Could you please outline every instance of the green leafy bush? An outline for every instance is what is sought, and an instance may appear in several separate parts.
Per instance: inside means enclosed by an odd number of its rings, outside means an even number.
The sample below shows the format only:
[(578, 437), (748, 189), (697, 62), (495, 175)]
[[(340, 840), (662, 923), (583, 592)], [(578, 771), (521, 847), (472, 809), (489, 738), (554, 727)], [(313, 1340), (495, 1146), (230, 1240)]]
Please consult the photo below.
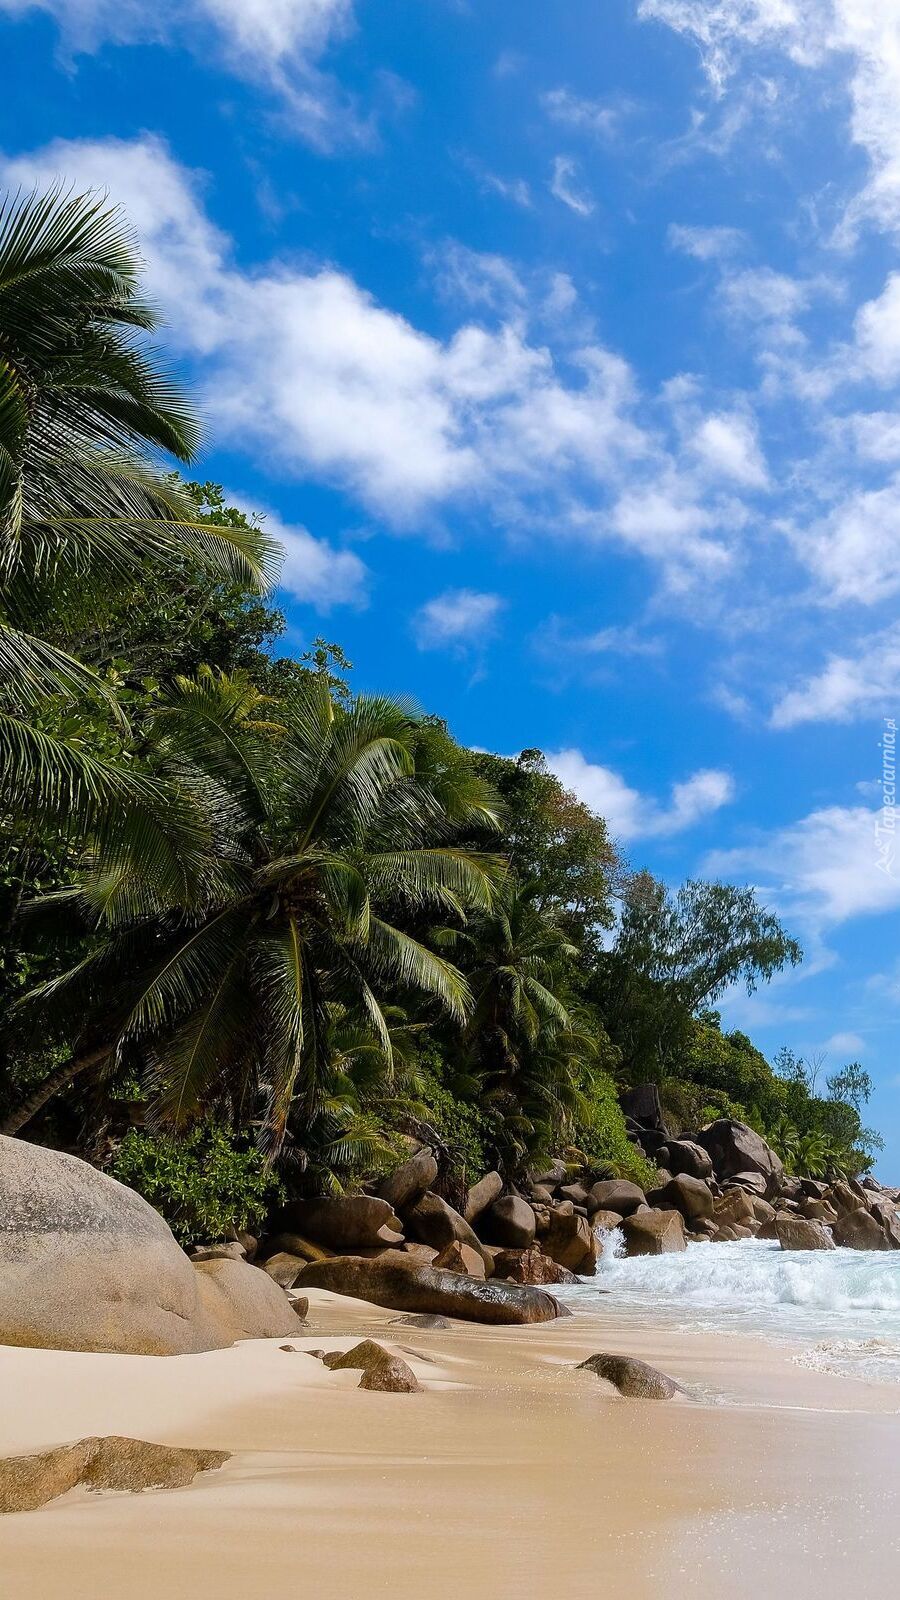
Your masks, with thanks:
[(489, 1132), (487, 1120), (474, 1104), (456, 1097), (438, 1078), (435, 1072), (426, 1067), (421, 1072), (418, 1085), (418, 1096), (429, 1120), (450, 1152), (453, 1164), (461, 1178), (470, 1184), (484, 1173), (488, 1165), (485, 1146)]
[(617, 1175), (632, 1180), (646, 1190), (655, 1186), (657, 1178), (656, 1169), (629, 1139), (615, 1084), (608, 1074), (601, 1072), (594, 1075), (584, 1092), (584, 1106), (576, 1130), (575, 1143), (584, 1154), (589, 1165), (598, 1166), (607, 1165), (613, 1168)]
[(163, 1215), (181, 1245), (223, 1239), (233, 1229), (248, 1229), (259, 1222), (271, 1204), (284, 1196), (275, 1175), (265, 1165), (261, 1153), (213, 1122), (203, 1122), (181, 1138), (134, 1129), (123, 1138), (110, 1168), (113, 1177), (133, 1188)]

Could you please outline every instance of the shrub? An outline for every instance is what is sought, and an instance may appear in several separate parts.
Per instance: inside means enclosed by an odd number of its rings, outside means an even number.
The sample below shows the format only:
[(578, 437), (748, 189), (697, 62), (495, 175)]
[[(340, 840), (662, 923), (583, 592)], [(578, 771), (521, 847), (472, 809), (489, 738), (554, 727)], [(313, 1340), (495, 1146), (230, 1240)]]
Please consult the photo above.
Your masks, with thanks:
[(485, 1147), (489, 1134), (489, 1127), (486, 1119), (476, 1106), (457, 1097), (438, 1078), (434, 1071), (426, 1067), (421, 1073), (418, 1085), (418, 1095), (431, 1123), (448, 1149), (453, 1167), (459, 1177), (470, 1184), (483, 1174), (487, 1166)]
[(577, 1124), (575, 1142), (591, 1166), (610, 1165), (618, 1176), (630, 1179), (646, 1190), (655, 1186), (657, 1178), (656, 1169), (629, 1139), (615, 1084), (608, 1074), (600, 1072), (592, 1078), (584, 1093), (584, 1109)]
[(109, 1168), (113, 1177), (133, 1188), (161, 1213), (182, 1245), (223, 1239), (232, 1230), (244, 1230), (260, 1222), (270, 1205), (284, 1196), (276, 1176), (267, 1168), (260, 1152), (215, 1123), (204, 1121), (180, 1138), (132, 1128), (124, 1137)]

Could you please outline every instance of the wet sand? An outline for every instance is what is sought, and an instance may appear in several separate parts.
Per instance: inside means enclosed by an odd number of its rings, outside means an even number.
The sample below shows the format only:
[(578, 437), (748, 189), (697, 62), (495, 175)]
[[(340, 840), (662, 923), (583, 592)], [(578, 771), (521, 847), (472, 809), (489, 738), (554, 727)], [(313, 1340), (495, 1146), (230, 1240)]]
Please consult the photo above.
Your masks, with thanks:
[[(269, 1600), (285, 1592), (325, 1600), (533, 1600), (556, 1594), (623, 1600), (691, 1600), (704, 1590), (738, 1600), (846, 1600), (888, 1600), (896, 1591), (900, 1534), (900, 1389), (814, 1372), (792, 1363), (790, 1349), (745, 1338), (626, 1329), (602, 1309), (534, 1328), (398, 1328), (393, 1313), (313, 1290), (308, 1335), (290, 1341), (297, 1349), (342, 1348), (370, 1333), (406, 1355), (426, 1391), (413, 1396), (360, 1392), (358, 1372), (331, 1373), (313, 1358), (264, 1340), (201, 1356), (163, 1359), (82, 1355), (0, 1348), (0, 1454), (22, 1453), (97, 1432), (233, 1451), (230, 1463), (184, 1490), (132, 1496), (74, 1493), (36, 1512), (0, 1518), (0, 1597), (10, 1600)], [(651, 1360), (687, 1386), (689, 1399), (667, 1403), (625, 1400), (573, 1364), (601, 1348)]]

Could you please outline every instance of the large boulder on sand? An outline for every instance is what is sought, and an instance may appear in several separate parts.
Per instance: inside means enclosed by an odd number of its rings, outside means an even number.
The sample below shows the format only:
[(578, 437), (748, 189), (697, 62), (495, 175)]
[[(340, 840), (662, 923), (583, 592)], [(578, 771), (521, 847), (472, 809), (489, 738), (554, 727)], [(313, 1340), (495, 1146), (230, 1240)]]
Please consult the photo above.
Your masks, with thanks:
[(416, 1203), (435, 1181), (438, 1175), (438, 1163), (429, 1149), (424, 1147), (392, 1171), (379, 1186), (379, 1195), (394, 1212), (399, 1212)]
[(0, 1343), (51, 1349), (157, 1355), (184, 1354), (228, 1346), (237, 1338), (298, 1333), (302, 1328), (283, 1291), (263, 1272), (240, 1261), (214, 1258), (193, 1267), (161, 1217), (135, 1192), (73, 1156), (0, 1135)]
[[(244, 1262), (226, 1259), (201, 1261), (195, 1269), (200, 1302), (209, 1320), (221, 1334), (223, 1343), (229, 1344), (245, 1339), (289, 1336), (298, 1332), (302, 1325), (283, 1288), (265, 1271)], [(304, 1264), (297, 1260), (298, 1270)]]
[(775, 1216), (773, 1223), (775, 1234), (783, 1251), (831, 1250), (835, 1248), (833, 1240), (821, 1222), (788, 1215)]
[(762, 1174), (766, 1181), (766, 1198), (780, 1191), (785, 1176), (782, 1161), (761, 1136), (746, 1124), (733, 1119), (721, 1118), (707, 1125), (698, 1136), (698, 1141), (710, 1156), (716, 1176), (721, 1181), (748, 1172)]
[(534, 1242), (536, 1225), (535, 1212), (526, 1201), (515, 1195), (507, 1195), (494, 1202), (482, 1216), (479, 1223), (479, 1230), (488, 1242), (510, 1249), (526, 1249)]
[(346, 1353), (335, 1352), (324, 1357), (324, 1364), (332, 1370), (358, 1369), (364, 1373), (358, 1388), (381, 1392), (415, 1393), (420, 1391), (420, 1386), (410, 1366), (397, 1355), (390, 1352), (373, 1340), (364, 1340)]
[(560, 1313), (553, 1297), (536, 1287), (515, 1285), (495, 1280), (482, 1281), (454, 1273), (419, 1266), (397, 1253), (397, 1260), (344, 1257), (309, 1265), (300, 1275), (297, 1288), (317, 1287), (399, 1311), (428, 1313), (493, 1324), (527, 1324), (554, 1320)]
[(274, 1231), (280, 1234), (295, 1234), (339, 1252), (399, 1244), (403, 1241), (402, 1225), (388, 1202), (382, 1198), (363, 1195), (344, 1195), (332, 1197), (291, 1201), (280, 1210), (275, 1218)]
[(622, 1225), (627, 1256), (650, 1255), (685, 1251), (686, 1247), (684, 1220), (679, 1211), (647, 1209), (625, 1218)]

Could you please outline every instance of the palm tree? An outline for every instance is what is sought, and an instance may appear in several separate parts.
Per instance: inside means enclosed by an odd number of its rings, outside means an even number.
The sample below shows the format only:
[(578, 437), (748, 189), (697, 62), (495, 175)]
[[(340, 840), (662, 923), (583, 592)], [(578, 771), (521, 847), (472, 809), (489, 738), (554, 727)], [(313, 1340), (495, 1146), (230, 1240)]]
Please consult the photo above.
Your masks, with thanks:
[[(157, 720), (158, 759), (198, 792), (206, 785), (206, 810), (215, 819), (204, 865), (185, 894), (130, 859), (116, 871), (90, 872), (76, 888), (49, 898), (49, 911), (74, 913), (99, 941), (80, 964), (31, 993), (22, 1013), (38, 1020), (43, 1037), (80, 1040), (74, 1055), (55, 1073), (51, 1093), (83, 1069), (138, 1059), (153, 1081), (157, 1116), (177, 1128), (214, 1102), (238, 1120), (257, 1119), (266, 1149), (279, 1151), (294, 1107), (293, 1127), (309, 1126), (321, 1111), (329, 1079), (335, 1016), (364, 1018), (390, 1069), (394, 1051), (384, 1000), (416, 995), (461, 1024), (471, 1009), (470, 989), (459, 971), (408, 930), (410, 923), (489, 911), (502, 864), (453, 846), (455, 833), (495, 823), (496, 801), (441, 726), (386, 698), (362, 697), (348, 707), (336, 704), (321, 672), (279, 707), (275, 722), (240, 683), (208, 673), (179, 683), (175, 698)], [(17, 1130), (34, 1111), (34, 1096), (5, 1126)]]
[(534, 884), (521, 884), (509, 877), (487, 911), (474, 918), (468, 928), (446, 930), (440, 947), (460, 954), (475, 1001), (464, 1035), (468, 1061), (482, 1104), (493, 1110), (499, 1161), (514, 1167), (526, 1153), (533, 1153), (552, 1134), (558, 1135), (580, 1106), (580, 1086), (591, 1049), (590, 1039), (565, 999), (565, 968), (578, 954), (553, 911), (539, 906)]
[(797, 1160), (800, 1143), (800, 1136), (796, 1127), (786, 1115), (782, 1114), (770, 1126), (767, 1131), (764, 1127), (760, 1130), (790, 1172), (793, 1170)]
[(107, 693), (94, 674), (42, 636), (41, 615), (65, 607), (68, 583), (108, 584), (144, 567), (182, 561), (186, 555), (259, 589), (273, 574), (273, 550), (259, 530), (211, 526), (197, 519), (196, 507), (161, 465), (163, 453), (188, 462), (201, 439), (198, 420), (176, 384), (162, 372), (143, 342), (159, 319), (140, 294), (141, 257), (122, 215), (99, 197), (56, 189), (7, 197), (0, 205), (0, 805), (9, 815), (35, 814), (80, 833), (111, 824), (120, 831), (152, 813), (158, 828), (166, 799), (127, 768), (97, 760), (77, 742), (35, 725), (35, 711), (48, 694), (70, 702), (87, 693)]

